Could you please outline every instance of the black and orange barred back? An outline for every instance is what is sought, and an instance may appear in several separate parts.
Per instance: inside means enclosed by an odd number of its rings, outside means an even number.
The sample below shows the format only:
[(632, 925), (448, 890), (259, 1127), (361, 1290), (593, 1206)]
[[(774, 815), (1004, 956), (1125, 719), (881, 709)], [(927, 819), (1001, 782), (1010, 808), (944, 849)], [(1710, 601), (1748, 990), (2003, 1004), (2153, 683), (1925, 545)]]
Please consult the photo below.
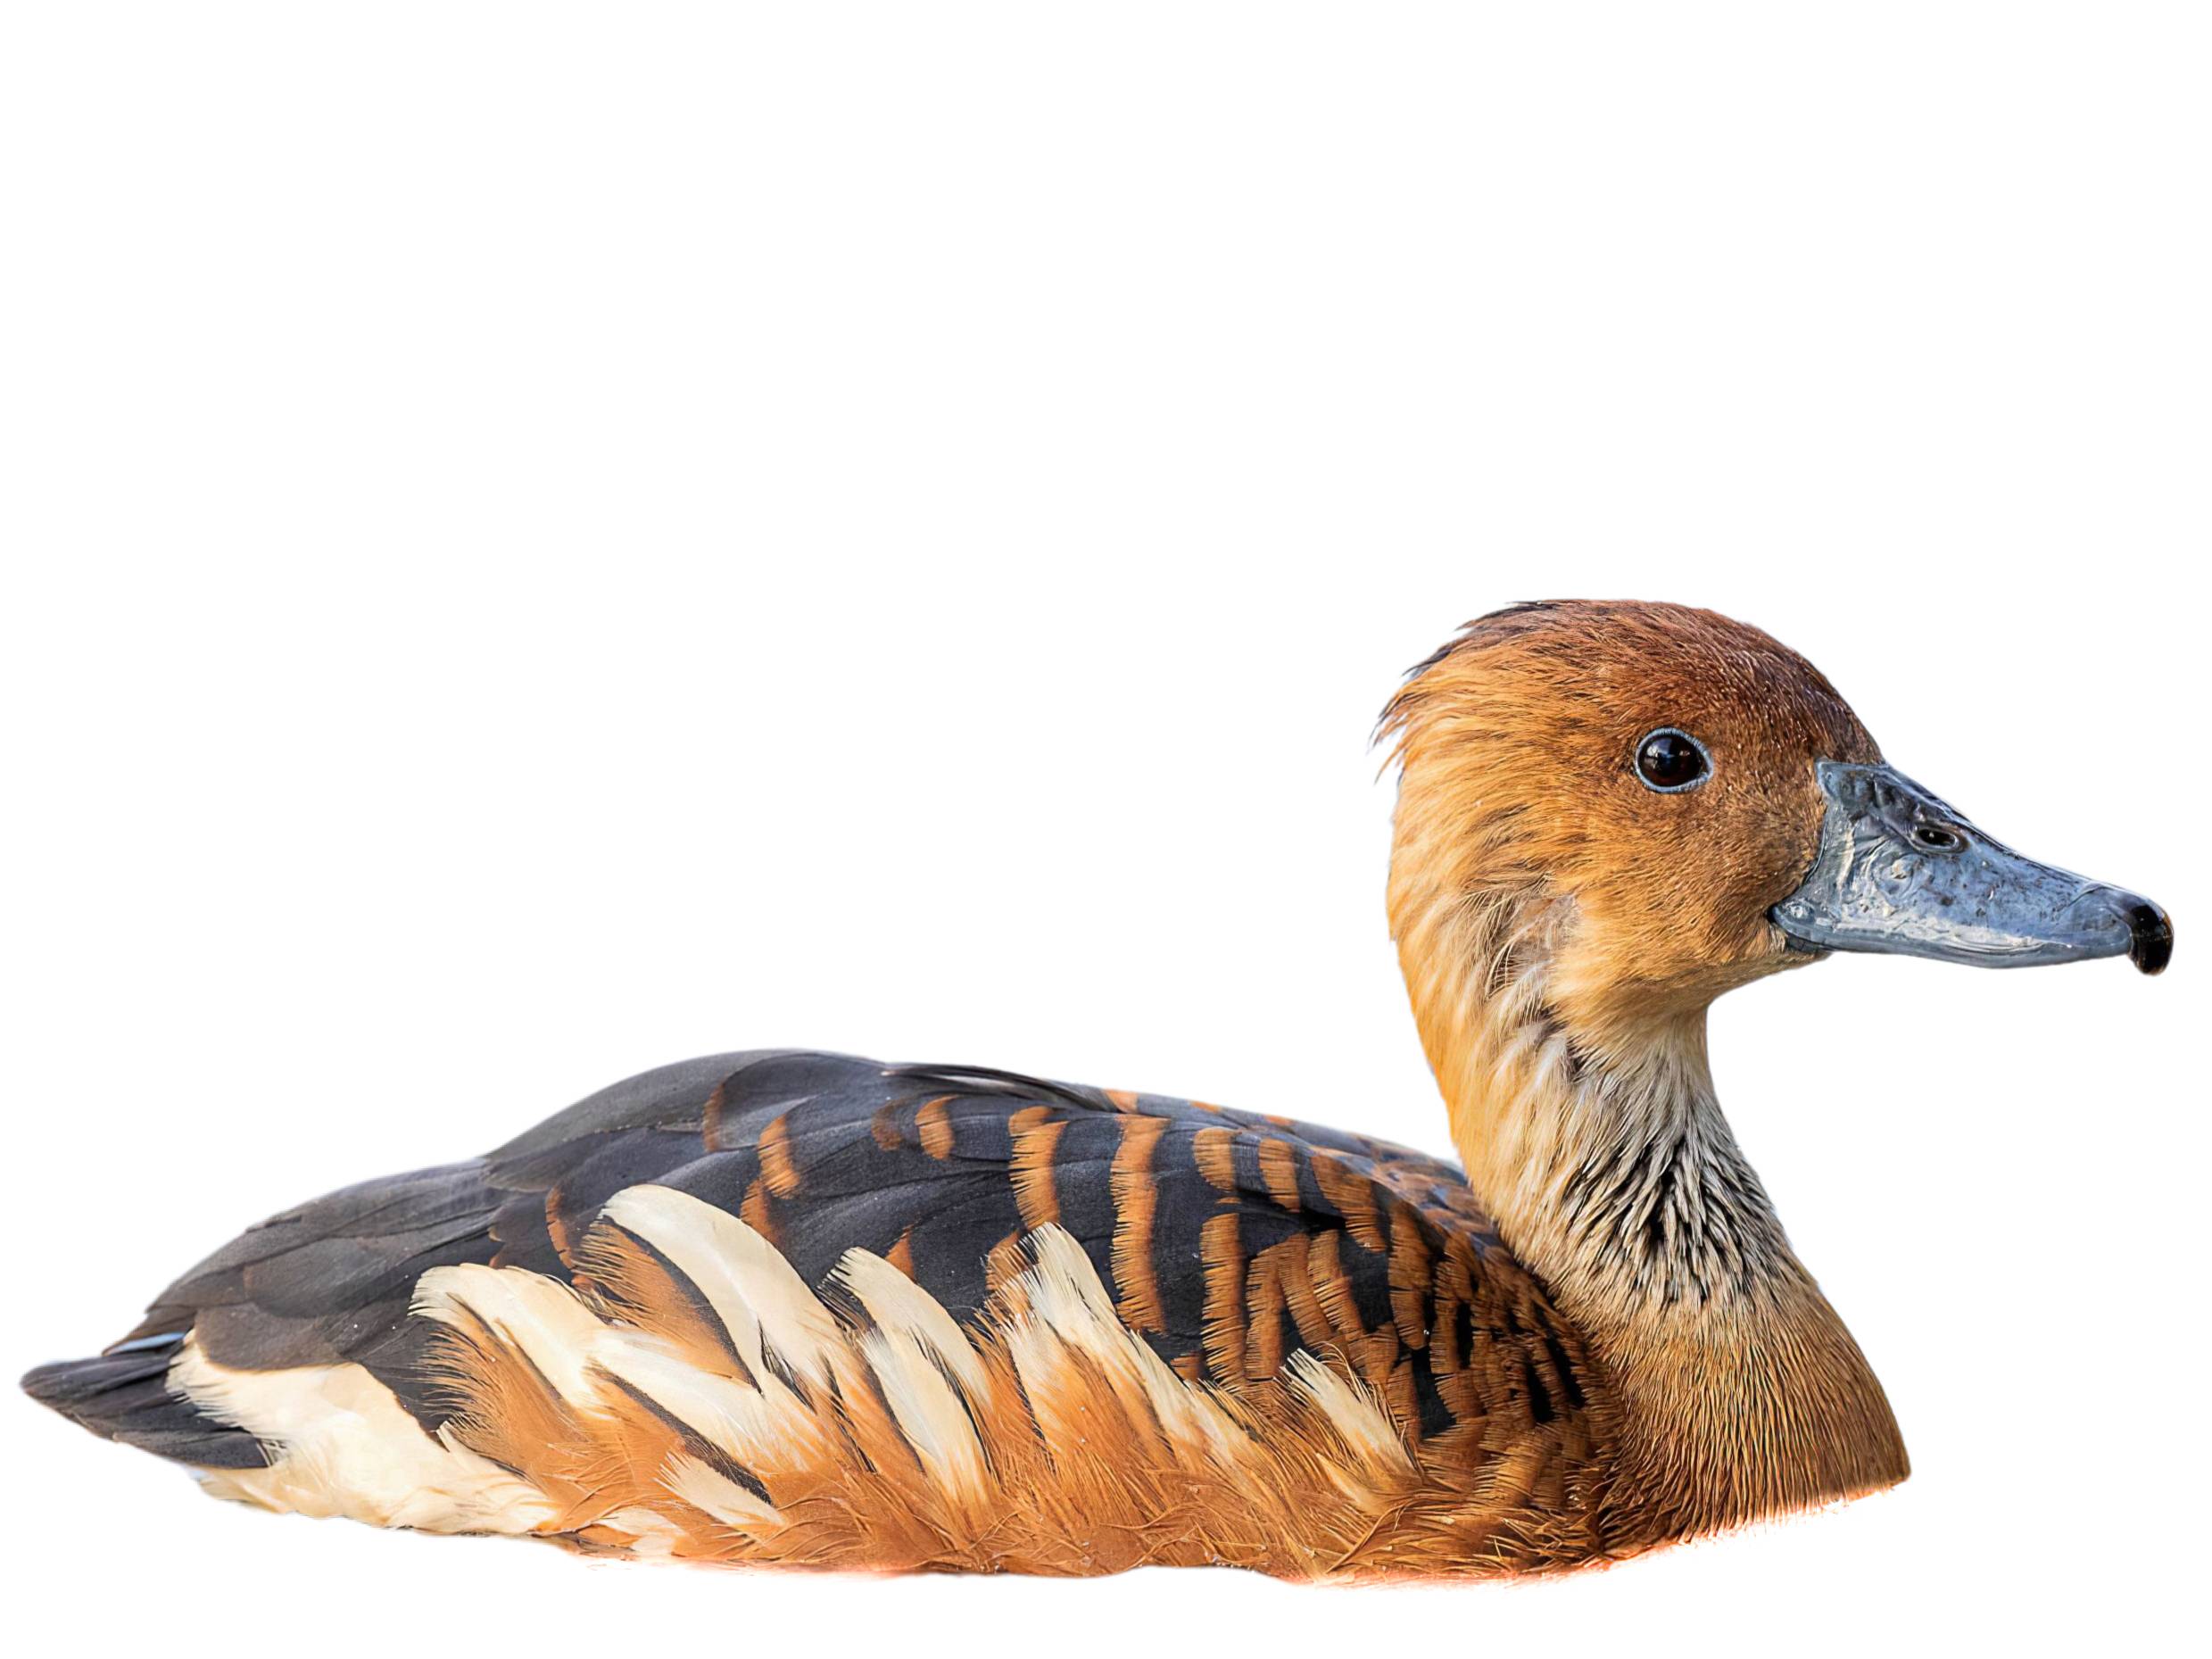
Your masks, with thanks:
[[(416, 1282), (428, 1268), (469, 1262), (528, 1269), (572, 1284), (589, 1270), (576, 1249), (609, 1198), (641, 1182), (673, 1188), (739, 1217), (775, 1246), (806, 1282), (819, 1287), (849, 1249), (889, 1260), (965, 1324), (1020, 1263), (1024, 1235), (1055, 1224), (1078, 1240), (1125, 1323), (1181, 1375), (1234, 1391), (1276, 1378), (1300, 1350), (1327, 1358), (1369, 1385), (1410, 1444), (1447, 1459), (1462, 1445), (1470, 1459), (1587, 1406), (1588, 1361), (1577, 1338), (1499, 1240), (1454, 1165), (1357, 1135), (1158, 1096), (1087, 1089), (980, 1068), (897, 1067), (811, 1051), (717, 1056), (650, 1072), (589, 1098), (481, 1160), (352, 1187), (264, 1223), (178, 1281), (133, 1335), (141, 1345), (192, 1332), (211, 1360), (244, 1369), (359, 1362), (429, 1427), (443, 1421), (448, 1403), (427, 1361), (430, 1326), (408, 1315)], [(176, 1427), (153, 1415), (91, 1425), (154, 1448)]]

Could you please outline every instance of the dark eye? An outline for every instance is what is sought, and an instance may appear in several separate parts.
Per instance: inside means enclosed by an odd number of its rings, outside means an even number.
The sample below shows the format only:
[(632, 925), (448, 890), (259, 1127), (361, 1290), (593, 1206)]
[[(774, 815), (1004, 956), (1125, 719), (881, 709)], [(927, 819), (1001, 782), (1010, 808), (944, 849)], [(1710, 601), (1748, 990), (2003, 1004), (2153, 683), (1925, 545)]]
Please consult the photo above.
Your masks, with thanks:
[(1636, 770), (1646, 786), (1659, 792), (1680, 792), (1702, 783), (1711, 771), (1711, 759), (1701, 743), (1686, 733), (1675, 728), (1659, 728), (1642, 739), (1636, 751)]

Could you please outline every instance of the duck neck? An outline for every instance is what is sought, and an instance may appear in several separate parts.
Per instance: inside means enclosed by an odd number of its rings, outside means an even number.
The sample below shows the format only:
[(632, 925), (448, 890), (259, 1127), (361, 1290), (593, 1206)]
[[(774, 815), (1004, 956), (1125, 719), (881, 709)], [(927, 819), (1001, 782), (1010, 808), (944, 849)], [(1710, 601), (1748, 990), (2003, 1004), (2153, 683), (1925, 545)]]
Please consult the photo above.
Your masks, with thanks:
[(1402, 948), (1424, 1042), (1447, 1101), (1454, 1137), (1472, 1186), (1516, 1256), (1544, 1280), (1556, 1305), (1581, 1329), (1614, 1388), (1620, 1432), (1607, 1508), (1622, 1535), (1647, 1541), (1702, 1531), (1893, 1484), (1908, 1472), (1904, 1449), (1885, 1398), (1855, 1342), (1798, 1259), (1717, 1102), (1707, 1062), (1704, 1004), (1578, 1022), (1560, 1010), (1577, 1002), (1563, 975), (1551, 976), (1542, 925), (1516, 927), (1508, 952), (1432, 955)]

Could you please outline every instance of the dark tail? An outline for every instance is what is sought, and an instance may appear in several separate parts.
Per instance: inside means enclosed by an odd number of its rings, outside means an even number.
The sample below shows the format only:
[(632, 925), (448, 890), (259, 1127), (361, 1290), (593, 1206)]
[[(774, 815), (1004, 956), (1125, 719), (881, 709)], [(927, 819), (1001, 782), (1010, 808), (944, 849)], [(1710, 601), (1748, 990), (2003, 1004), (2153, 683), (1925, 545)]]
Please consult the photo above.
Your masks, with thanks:
[(35, 1368), (21, 1380), (29, 1396), (95, 1434), (185, 1464), (206, 1467), (261, 1467), (269, 1461), (259, 1441), (246, 1431), (206, 1416), (168, 1387), (167, 1373), (183, 1342), (183, 1333), (169, 1333), (128, 1340), (97, 1357), (53, 1363)]

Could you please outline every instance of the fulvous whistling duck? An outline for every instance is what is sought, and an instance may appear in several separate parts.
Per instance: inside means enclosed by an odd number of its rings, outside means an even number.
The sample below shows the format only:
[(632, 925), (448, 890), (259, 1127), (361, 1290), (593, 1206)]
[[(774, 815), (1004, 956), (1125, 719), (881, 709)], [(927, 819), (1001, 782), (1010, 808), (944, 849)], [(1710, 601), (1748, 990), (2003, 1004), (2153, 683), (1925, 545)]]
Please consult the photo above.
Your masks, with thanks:
[(1824, 676), (1767, 635), (1709, 612), (1663, 604), (1562, 602), (1513, 607), (1476, 621), (1413, 672), (1382, 716), (1401, 775), (1388, 897), (1390, 925), (1462, 1167), (1349, 1132), (1187, 1101), (961, 1066), (887, 1066), (814, 1051), (733, 1053), (661, 1068), (594, 1094), (482, 1158), (355, 1186), (274, 1216), (189, 1271), (104, 1356), (37, 1369), (25, 1387), (90, 1430), (191, 1465), (212, 1492), (262, 1506), (419, 1529), (550, 1536), (592, 1551), (833, 1567), (1098, 1573), (1147, 1564), (1232, 1564), (1288, 1577), (1493, 1574), (1568, 1567), (1893, 1484), (1907, 1455), (1879, 1382), (1789, 1242), (1717, 1103), (1706, 1060), (1706, 1007), (1728, 989), (1838, 950), (1893, 951), (2002, 967), (2126, 954), (2147, 974), (2166, 965), (2172, 930), (2149, 900), (2023, 859), (1894, 769)]

